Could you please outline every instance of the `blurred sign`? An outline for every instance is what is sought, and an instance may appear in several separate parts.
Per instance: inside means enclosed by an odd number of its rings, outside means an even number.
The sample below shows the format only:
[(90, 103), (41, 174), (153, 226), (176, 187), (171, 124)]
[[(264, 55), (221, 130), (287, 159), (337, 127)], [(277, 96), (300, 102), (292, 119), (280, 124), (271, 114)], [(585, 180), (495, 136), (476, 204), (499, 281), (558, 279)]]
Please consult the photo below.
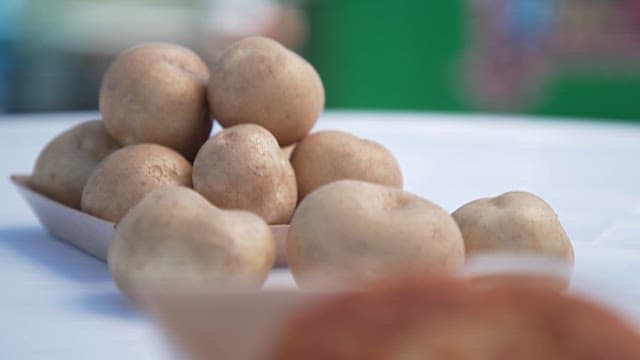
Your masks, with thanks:
[(588, 75), (595, 73), (607, 76), (631, 74), (640, 74), (640, 0), (471, 0), (469, 52), (466, 63), (468, 91), (474, 104), (483, 108), (510, 109), (518, 110), (535, 101), (545, 83), (557, 72), (566, 72)]

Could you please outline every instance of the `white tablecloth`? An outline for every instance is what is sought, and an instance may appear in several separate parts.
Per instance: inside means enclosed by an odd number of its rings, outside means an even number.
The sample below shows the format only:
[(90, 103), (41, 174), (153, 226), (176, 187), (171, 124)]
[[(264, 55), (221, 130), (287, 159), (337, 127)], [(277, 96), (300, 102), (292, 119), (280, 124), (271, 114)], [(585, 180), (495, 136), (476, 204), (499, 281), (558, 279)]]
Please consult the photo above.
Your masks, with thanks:
[[(517, 189), (535, 192), (547, 200), (555, 209), (576, 247), (576, 287), (605, 300), (635, 319), (640, 319), (640, 310), (635, 306), (640, 300), (640, 126), (606, 123), (515, 118), (509, 117), (394, 113), (326, 112), (316, 127), (341, 129), (381, 142), (396, 154), (404, 173), (406, 189), (434, 201), (450, 211), (470, 200)], [(0, 359), (137, 358), (167, 358), (170, 353), (151, 323), (130, 307), (113, 286), (105, 264), (49, 237), (7, 180), (10, 173), (30, 173), (38, 152), (56, 134), (80, 121), (98, 117), (96, 113), (20, 115), (0, 118), (0, 218)], [(279, 272), (270, 279), (271, 283), (291, 283), (289, 274)]]

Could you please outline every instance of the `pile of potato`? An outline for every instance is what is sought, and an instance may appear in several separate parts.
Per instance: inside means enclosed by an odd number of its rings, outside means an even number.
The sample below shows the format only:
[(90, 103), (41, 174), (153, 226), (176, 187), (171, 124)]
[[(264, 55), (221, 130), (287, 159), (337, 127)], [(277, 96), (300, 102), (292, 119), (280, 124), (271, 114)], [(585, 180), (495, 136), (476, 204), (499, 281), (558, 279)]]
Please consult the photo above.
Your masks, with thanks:
[[(261, 285), (273, 266), (276, 247), (269, 224), (290, 224), (286, 247), (287, 261), (298, 285), (306, 287), (324, 283), (351, 284), (405, 272), (437, 272), (457, 270), (464, 262), (466, 254), (487, 251), (533, 252), (573, 262), (572, 247), (553, 210), (544, 201), (528, 193), (512, 193), (467, 204), (451, 215), (435, 204), (402, 190), (402, 172), (392, 153), (382, 145), (339, 131), (320, 131), (309, 134), (324, 106), (324, 89), (318, 73), (302, 58), (271, 39), (251, 36), (230, 46), (210, 70), (194, 52), (176, 45), (161, 43), (142, 44), (122, 52), (104, 75), (99, 101), (102, 120), (84, 122), (53, 139), (40, 154), (30, 182), (34, 189), (62, 203), (118, 224), (109, 249), (108, 264), (118, 287), (134, 299), (140, 289), (154, 287)], [(210, 137), (213, 118), (225, 128)]]

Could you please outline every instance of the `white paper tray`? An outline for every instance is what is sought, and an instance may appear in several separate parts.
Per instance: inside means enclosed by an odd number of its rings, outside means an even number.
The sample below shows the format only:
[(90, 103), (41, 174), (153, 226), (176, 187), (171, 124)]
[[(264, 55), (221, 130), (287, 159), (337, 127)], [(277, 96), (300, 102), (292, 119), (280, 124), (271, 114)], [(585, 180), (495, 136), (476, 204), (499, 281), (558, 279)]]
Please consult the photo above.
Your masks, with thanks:
[[(109, 242), (114, 233), (114, 223), (103, 220), (57, 202), (33, 190), (29, 185), (29, 175), (12, 175), (11, 180), (30, 207), (42, 225), (53, 237), (66, 242), (97, 258), (106, 262)], [(288, 225), (272, 225), (271, 227), (277, 245), (276, 260), (276, 266), (286, 266), (285, 247), (285, 242), (288, 229)]]

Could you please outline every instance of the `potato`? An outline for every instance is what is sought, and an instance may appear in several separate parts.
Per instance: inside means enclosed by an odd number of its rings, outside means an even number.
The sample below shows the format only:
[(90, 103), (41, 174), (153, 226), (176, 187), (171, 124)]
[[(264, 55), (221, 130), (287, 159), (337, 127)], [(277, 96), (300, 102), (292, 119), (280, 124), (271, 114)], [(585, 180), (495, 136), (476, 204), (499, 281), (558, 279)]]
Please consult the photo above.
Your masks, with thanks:
[(310, 135), (298, 143), (292, 155), (291, 160), (296, 176), (298, 189), (298, 198), (302, 199), (313, 190), (325, 184), (342, 179), (355, 179), (398, 188), (402, 188), (402, 175), (399, 165), (391, 152), (381, 145), (375, 142), (358, 138), (348, 133), (340, 131), (320, 131)]
[(280, 224), (287, 223), (293, 213), (297, 200), (296, 180), (292, 167), (288, 160), (282, 156), (276, 139), (263, 127), (253, 124), (240, 124), (223, 130), (207, 141), (196, 156), (193, 167), (193, 183), (196, 190), (217, 206), (226, 209), (239, 209), (254, 212), (270, 224)]
[(145, 194), (157, 188), (169, 185), (178, 185), (191, 186), (191, 164), (178, 153), (171, 149), (157, 144), (139, 144), (125, 147), (113, 153), (104, 159), (95, 169), (90, 176), (83, 190), (81, 202), (81, 207), (83, 211), (106, 220), (116, 222), (120, 220), (128, 210), (143, 198)]
[(161, 43), (147, 43), (129, 49), (120, 54), (111, 65), (104, 76), (99, 99), (100, 109), (108, 131), (119, 142), (124, 145), (143, 143), (156, 143), (175, 149), (188, 159), (192, 160), (199, 148), (207, 140), (212, 124), (206, 98), (206, 87), (209, 77), (208, 69), (202, 60), (190, 50), (176, 45)]
[(30, 180), (30, 184), (33, 189), (54, 200), (74, 208), (80, 208), (81, 202), (81, 196), (84, 186), (92, 171), (101, 160), (119, 147), (115, 141), (106, 131), (101, 120), (94, 120), (81, 123), (62, 133), (49, 142), (39, 155)]
[(274, 263), (275, 255), (275, 244), (271, 230), (261, 218), (249, 212), (218, 209), (193, 190), (178, 186), (166, 186), (153, 191), (129, 211), (118, 225), (109, 246), (108, 257), (109, 268), (119, 289), (135, 301), (143, 290), (189, 289), (193, 290), (222, 286), (239, 286), (258, 287), (263, 283)]
[(327, 283), (348, 285), (390, 276), (402, 272), (422, 273), (443, 272), (458, 269), (464, 262), (465, 256), (463, 239), (457, 226), (449, 214), (433, 203), (414, 195), (395, 188), (354, 180), (340, 180), (321, 187), (307, 196), (299, 205), (291, 221), (286, 244), (286, 254), (290, 269), (298, 286), (311, 287)]
[(290, 145), (306, 136), (315, 123), (324, 106), (324, 89), (320, 78), (314, 68), (301, 57), (273, 40), (262, 37), (249, 37), (235, 43), (227, 49), (213, 67), (208, 89), (208, 98), (212, 113), (218, 122), (225, 127), (246, 123), (256, 123), (269, 130), (282, 146)]
[(463, 236), (468, 256), (481, 253), (515, 253), (545, 256), (574, 264), (574, 252), (570, 241), (552, 208), (542, 199), (535, 195), (527, 192), (514, 191), (506, 193), (496, 197), (479, 199), (466, 204), (455, 211), (452, 215), (459, 226)]

